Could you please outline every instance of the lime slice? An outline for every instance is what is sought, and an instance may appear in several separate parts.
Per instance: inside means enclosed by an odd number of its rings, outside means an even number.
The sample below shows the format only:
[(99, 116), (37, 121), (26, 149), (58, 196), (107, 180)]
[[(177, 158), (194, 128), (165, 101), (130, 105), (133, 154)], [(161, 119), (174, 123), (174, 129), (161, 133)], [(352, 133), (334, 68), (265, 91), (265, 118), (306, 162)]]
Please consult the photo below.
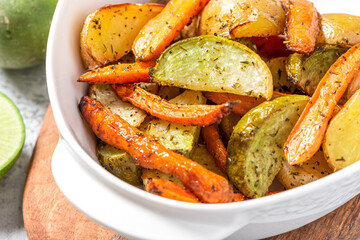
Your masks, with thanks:
[(20, 154), (24, 143), (25, 137), (25, 128), (23, 120), (21, 115), (18, 109), (12, 101), (5, 95), (0, 92), (0, 177), (2, 177), (13, 165)]

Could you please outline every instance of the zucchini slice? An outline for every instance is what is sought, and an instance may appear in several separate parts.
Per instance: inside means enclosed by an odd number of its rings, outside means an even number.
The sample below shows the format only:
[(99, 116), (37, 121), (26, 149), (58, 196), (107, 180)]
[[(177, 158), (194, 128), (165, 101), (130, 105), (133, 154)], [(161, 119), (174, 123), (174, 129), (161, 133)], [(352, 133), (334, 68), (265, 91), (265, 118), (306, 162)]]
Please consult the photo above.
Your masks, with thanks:
[(265, 102), (254, 108), (245, 115), (243, 117), (236, 126), (231, 136), (228, 146), (228, 152), (227, 167), (228, 175), (233, 184), (246, 196), (250, 198), (257, 198), (265, 195), (285, 160), (283, 145), (309, 99), (307, 96), (297, 95), (289, 95), (291, 96), (280, 97), (271, 101)]
[(170, 85), (193, 90), (217, 92), (227, 92), (237, 94), (269, 99), (272, 97), (273, 86), (271, 73), (265, 62), (255, 53), (243, 44), (220, 37), (212, 36), (200, 36), (180, 41), (172, 45), (164, 51), (158, 60), (156, 65), (150, 73), (150, 79), (163, 85)]
[(98, 159), (101, 165), (110, 172), (114, 175), (126, 182), (136, 186), (141, 186), (141, 167), (135, 164), (135, 162), (129, 154), (123, 150), (114, 147), (106, 143), (99, 140), (97, 144), (96, 151)]

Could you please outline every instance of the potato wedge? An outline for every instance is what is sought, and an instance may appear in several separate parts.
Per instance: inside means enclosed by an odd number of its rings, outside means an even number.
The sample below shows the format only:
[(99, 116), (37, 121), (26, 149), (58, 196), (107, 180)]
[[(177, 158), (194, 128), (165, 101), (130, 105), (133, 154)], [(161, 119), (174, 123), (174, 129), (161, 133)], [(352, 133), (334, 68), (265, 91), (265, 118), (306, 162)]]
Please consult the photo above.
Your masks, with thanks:
[(152, 80), (163, 85), (172, 85), (193, 90), (220, 92), (227, 92), (242, 95), (246, 95), (260, 98), (261, 96), (269, 100), (272, 96), (272, 76), (270, 71), (266, 64), (259, 56), (244, 45), (224, 38), (213, 36), (201, 36), (180, 41), (172, 45), (164, 51), (150, 75)]
[(354, 163), (360, 159), (360, 134), (356, 130), (360, 128), (360, 90), (358, 90), (347, 102), (337, 115), (333, 118), (328, 127), (323, 144), (323, 149), (328, 163), (331, 168), (335, 171), (342, 169)]
[(126, 182), (133, 185), (137, 186), (141, 186), (142, 181), (141, 180), (141, 167), (135, 164), (135, 163), (131, 156), (123, 150), (114, 147), (104, 142), (99, 140), (97, 144), (96, 151), (97, 157), (100, 163), (103, 167), (114, 175)]
[[(200, 126), (185, 126), (180, 124), (168, 122), (168, 121), (154, 118), (148, 122), (145, 128), (145, 132), (154, 137), (163, 145), (168, 149), (174, 151), (183, 155), (189, 157), (194, 147), (197, 143), (199, 137), (200, 131)], [(168, 101), (173, 104), (202, 104), (206, 103), (206, 99), (201, 92), (187, 90), (178, 96)]]
[(355, 45), (360, 42), (360, 16), (356, 16), (347, 14), (340, 14), (336, 13), (334, 14), (323, 14), (321, 17), (321, 30), (317, 40), (317, 42), (321, 43), (334, 44), (339, 44), (347, 46), (348, 45)]
[(285, 160), (284, 152), (282, 148), (283, 145), (309, 99), (307, 96), (297, 95), (289, 95), (291, 96), (279, 97), (271, 101), (264, 102), (247, 113), (237, 124), (231, 136), (228, 146), (228, 154), (227, 169), (228, 175), (231, 181), (246, 197), (253, 198), (261, 197), (265, 195)]
[(267, 64), (272, 74), (274, 91), (277, 91), (283, 93), (292, 93), (296, 90), (296, 86), (288, 79), (288, 76), (286, 70), (287, 57), (279, 57), (277, 58), (273, 58), (268, 61)]
[(133, 42), (140, 30), (148, 21), (162, 11), (164, 7), (163, 5), (153, 4), (134, 4), (124, 3), (126, 4), (107, 5), (91, 13), (86, 19), (81, 33), (80, 42), (81, 55), (85, 68), (94, 69), (96, 68), (118, 60), (131, 51)]
[(117, 114), (131, 125), (137, 127), (143, 122), (147, 115), (146, 112), (136, 107), (129, 103), (125, 102), (118, 98), (116, 94), (113, 91), (110, 85), (102, 84), (95, 84), (90, 86), (89, 91), (89, 96), (94, 99), (100, 102), (109, 109), (113, 112)]
[(291, 81), (300, 89), (305, 93), (312, 96), (316, 89), (320, 81), (326, 73), (330, 67), (342, 54), (346, 52), (348, 48), (334, 45), (324, 44), (326, 45), (319, 45), (309, 56), (305, 56), (297, 53), (293, 54), (290, 56), (286, 66), (286, 69)]
[(328, 165), (324, 156), (324, 154), (320, 149), (311, 159), (300, 166), (291, 166), (285, 161), (283, 166), (276, 177), (283, 186), (287, 189), (291, 189), (312, 182), (328, 175), (333, 172), (331, 168)]
[(201, 17), (199, 31), (200, 35), (214, 35), (234, 38), (249, 37), (264, 37), (272, 35), (277, 35), (283, 33), (285, 22), (285, 13), (280, 4), (277, 0), (211, 0), (202, 12)]
[(237, 15), (233, 13), (236, 17), (234, 21), (231, 24), (229, 28), (231, 38), (252, 37), (265, 37), (282, 34), (284, 30), (285, 24), (285, 12), (282, 7), (279, 1), (275, 0), (243, 0), (241, 3), (241, 10)]

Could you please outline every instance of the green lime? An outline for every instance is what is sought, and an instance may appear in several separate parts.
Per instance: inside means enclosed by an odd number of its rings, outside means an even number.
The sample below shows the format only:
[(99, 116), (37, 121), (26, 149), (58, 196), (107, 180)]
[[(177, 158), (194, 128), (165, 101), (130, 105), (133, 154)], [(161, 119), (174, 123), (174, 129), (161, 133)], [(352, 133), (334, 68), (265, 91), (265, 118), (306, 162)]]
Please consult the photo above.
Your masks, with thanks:
[(12, 101), (5, 95), (0, 92), (0, 177), (2, 177), (13, 165), (17, 159), (21, 152), (22, 148), (24, 144), (25, 136), (25, 128), (23, 120), (21, 115), (18, 109)]

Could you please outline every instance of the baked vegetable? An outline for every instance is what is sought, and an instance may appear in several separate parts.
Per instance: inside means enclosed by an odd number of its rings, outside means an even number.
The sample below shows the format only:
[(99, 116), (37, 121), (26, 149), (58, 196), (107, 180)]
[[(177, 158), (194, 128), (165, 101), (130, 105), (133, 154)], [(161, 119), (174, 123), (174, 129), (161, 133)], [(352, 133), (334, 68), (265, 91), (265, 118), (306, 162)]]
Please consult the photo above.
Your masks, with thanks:
[(300, 166), (293, 166), (289, 165), (285, 160), (283, 166), (276, 177), (283, 186), (287, 189), (291, 189), (299, 186), (304, 185), (319, 179), (328, 175), (333, 172), (329, 167), (322, 151), (318, 151), (311, 159)]
[(226, 160), (227, 152), (226, 148), (223, 143), (220, 135), (215, 125), (211, 125), (201, 129), (201, 134), (204, 141), (207, 149), (213, 158), (217, 167), (225, 174), (227, 174), (226, 169)]
[(352, 164), (360, 159), (360, 136), (358, 130), (360, 127), (360, 91), (357, 91), (348, 101), (344, 106), (340, 112), (334, 117), (330, 123), (325, 136), (323, 147), (326, 157), (328, 163), (331, 168), (335, 171), (342, 169)]
[(132, 83), (145, 82), (149, 82), (149, 68), (155, 66), (154, 62), (145, 63), (141, 62), (139, 63), (121, 63), (114, 65), (107, 66), (102, 68), (99, 68), (93, 71), (88, 72), (80, 76), (78, 80), (80, 82), (86, 82), (94, 84), (117, 84)]
[(180, 41), (167, 48), (162, 54), (150, 75), (152, 80), (163, 85), (173, 85), (179, 87), (195, 90), (218, 92), (227, 92), (237, 94), (269, 99), (272, 97), (272, 78), (270, 70), (258, 55), (242, 44), (224, 38), (213, 36), (201, 36)]
[(286, 66), (286, 69), (290, 78), (293, 83), (297, 86), (304, 92), (311, 96), (313, 95), (320, 81), (332, 65), (341, 55), (347, 51), (347, 48), (334, 45), (325, 44), (317, 47), (315, 51), (308, 56), (306, 56), (296, 53), (290, 56)]
[(347, 14), (332, 13), (334, 14), (321, 14), (321, 30), (317, 42), (331, 44), (339, 44), (347, 46), (350, 45), (355, 45), (360, 43), (360, 16), (356, 16)]
[[(198, 141), (200, 133), (200, 126), (185, 126), (181, 124), (176, 123), (172, 123), (168, 121), (154, 118), (152, 118), (146, 125), (143, 130), (150, 135), (158, 140), (160, 144), (164, 145), (168, 149), (174, 151), (187, 157), (190, 157), (190, 155)], [(206, 98), (202, 96), (201, 92), (187, 90), (178, 96), (168, 101), (173, 104), (184, 105), (202, 104), (206, 103)]]
[(107, 5), (91, 13), (86, 19), (81, 33), (80, 42), (81, 57), (86, 68), (93, 69), (118, 60), (131, 51), (132, 44), (135, 38), (138, 34), (141, 28), (151, 19), (161, 12), (164, 7), (163, 5), (153, 4), (135, 4), (125, 3), (123, 4)]
[(353, 94), (355, 94), (355, 93), (359, 88), (360, 90), (360, 71), (358, 70), (353, 79), (349, 85), (346, 94), (347, 92), (346, 97), (348, 99), (350, 99)]
[(124, 101), (127, 101), (151, 114), (151, 115), (170, 122), (186, 125), (193, 125), (206, 126), (214, 123), (230, 112), (234, 103), (225, 103), (221, 105), (180, 105), (172, 104), (159, 97), (144, 90), (136, 86), (128, 84), (123, 85), (112, 85), (113, 89), (118, 96)]
[(285, 160), (284, 153), (282, 147), (308, 100), (308, 96), (294, 95), (281, 97), (265, 102), (253, 109), (243, 116), (236, 126), (231, 136), (228, 146), (227, 172), (231, 181), (246, 197), (253, 198), (261, 197), (265, 195)]
[(309, 1), (305, 0), (282, 0), (282, 4), (286, 10), (286, 24), (285, 33), (287, 45), (288, 49), (301, 53), (307, 54), (313, 51), (320, 31), (320, 17), (313, 3)]
[(356, 72), (360, 66), (360, 44), (353, 47), (340, 57), (330, 68), (319, 84), (311, 99), (304, 110), (286, 142), (284, 147), (286, 159), (290, 165), (299, 164), (308, 160), (317, 152), (321, 145), (327, 126), (336, 106)]
[(161, 179), (150, 179), (148, 183), (145, 188), (146, 191), (159, 196), (171, 199), (180, 201), (196, 203), (201, 203), (198, 199), (191, 191), (184, 189), (184, 187), (169, 181), (165, 181)]
[(227, 145), (234, 128), (237, 124), (241, 118), (241, 116), (237, 114), (231, 113), (230, 114), (224, 117), (221, 121), (219, 126), (221, 130), (222, 136), (226, 145)]
[(129, 153), (137, 164), (145, 168), (157, 169), (166, 173), (170, 173), (179, 178), (187, 188), (193, 192), (201, 201), (212, 203), (232, 202), (233, 194), (231, 187), (226, 179), (212, 172), (207, 170), (199, 164), (169, 150), (160, 144), (152, 137), (131, 126), (119, 116), (113, 113), (96, 100), (92, 100), (85, 95), (81, 100), (79, 106), (81, 112), (85, 120), (89, 125), (97, 137), (113, 146), (124, 150)]
[(292, 93), (296, 90), (296, 86), (288, 79), (288, 76), (286, 70), (287, 57), (277, 57), (279, 58), (275, 58), (268, 60), (267, 64), (272, 74), (274, 91), (276, 91), (284, 93)]
[(174, 39), (178, 34), (192, 19), (195, 16), (205, 7), (209, 0), (170, 0), (161, 13), (146, 24), (141, 30), (134, 41), (132, 48), (132, 50), (138, 61), (150, 61), (159, 57), (164, 50)]
[(209, 151), (208, 151), (206, 146), (202, 144), (199, 144), (195, 146), (190, 158), (194, 161), (200, 164), (208, 170), (217, 174), (221, 176), (226, 177), (226, 174), (223, 173), (217, 165), (213, 157)]
[[(227, 102), (239, 102), (233, 106), (232, 112), (239, 115), (243, 115), (247, 113), (249, 110), (263, 102), (267, 100), (263, 98), (258, 98), (227, 93), (208, 92), (204, 92), (204, 95), (209, 99), (217, 104), (223, 104)], [(287, 95), (278, 92), (273, 92), (273, 97), (275, 97)]]
[(118, 149), (112, 146), (101, 141), (97, 143), (96, 151), (97, 157), (100, 163), (103, 167), (114, 175), (126, 182), (133, 185), (138, 186), (142, 186), (141, 173), (141, 167), (136, 165), (135, 162), (128, 153), (127, 154), (124, 150)]
[(146, 112), (136, 107), (129, 103), (125, 102), (118, 98), (116, 94), (113, 91), (110, 85), (102, 84), (96, 84), (90, 86), (89, 91), (89, 95), (91, 98), (100, 102), (106, 107), (110, 109), (113, 113), (117, 114), (131, 125), (138, 128), (145, 119), (147, 115)]
[(282, 33), (285, 25), (285, 13), (278, 1), (274, 0), (211, 0), (201, 13), (201, 18), (199, 31), (200, 35), (215, 35), (236, 38), (245, 37), (278, 35)]

